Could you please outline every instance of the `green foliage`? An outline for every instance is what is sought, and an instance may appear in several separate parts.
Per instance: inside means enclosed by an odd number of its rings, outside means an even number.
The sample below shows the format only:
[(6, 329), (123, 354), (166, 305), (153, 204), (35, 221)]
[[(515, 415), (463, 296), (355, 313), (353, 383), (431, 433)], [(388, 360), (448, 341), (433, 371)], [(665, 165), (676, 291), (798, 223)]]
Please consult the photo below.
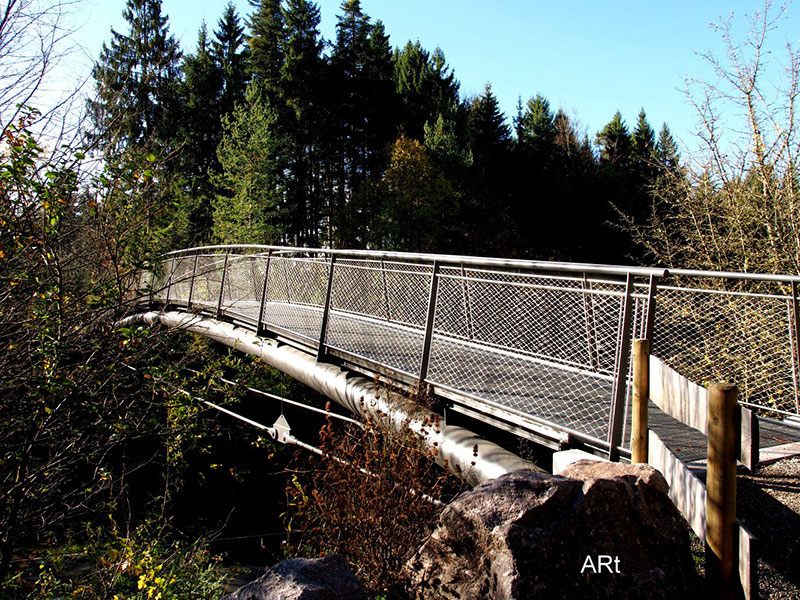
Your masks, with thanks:
[(371, 198), (370, 204), (382, 203), (380, 209), (374, 216), (377, 222), (372, 224), (370, 242), (374, 247), (419, 252), (442, 252), (454, 246), (453, 237), (456, 233), (453, 224), (453, 214), (457, 214), (459, 208), (456, 191), (451, 183), (433, 164), (424, 146), (417, 141), (401, 136), (396, 141), (392, 149), (390, 163), (382, 180), (376, 187), (377, 198)]
[(277, 115), (270, 105), (259, 84), (255, 83), (248, 88), (246, 102), (235, 110), (231, 116), (223, 119), (224, 136), (218, 150), (218, 156), (223, 171), (215, 177), (215, 182), (222, 193), (214, 201), (214, 236), (220, 243), (253, 243), (268, 244), (276, 242), (280, 233), (279, 209), (282, 197), (279, 176), (280, 165), (278, 158), (282, 144), (277, 127)]
[(175, 86), (179, 73), (180, 50), (177, 41), (169, 34), (167, 19), (161, 12), (161, 0), (128, 0), (123, 15), (129, 29), (127, 35), (112, 31), (111, 46), (104, 44), (100, 57), (92, 73), (97, 85), (97, 97), (89, 102), (90, 113), (94, 124), (94, 135), (106, 152), (112, 156), (129, 147), (152, 146), (154, 142), (164, 143), (171, 138), (173, 121), (170, 109), (174, 107)]
[(31, 600), (55, 600), (67, 597), (85, 600), (166, 600), (190, 598), (216, 600), (224, 593), (226, 577), (220, 558), (209, 554), (204, 540), (184, 541), (166, 526), (144, 523), (126, 535), (121, 535), (114, 526), (108, 533), (99, 528), (90, 531), (87, 542), (79, 546), (64, 546), (49, 551), (42, 560), (28, 562), (28, 570), (20, 572), (6, 584), (6, 590), (15, 597), (25, 597)]

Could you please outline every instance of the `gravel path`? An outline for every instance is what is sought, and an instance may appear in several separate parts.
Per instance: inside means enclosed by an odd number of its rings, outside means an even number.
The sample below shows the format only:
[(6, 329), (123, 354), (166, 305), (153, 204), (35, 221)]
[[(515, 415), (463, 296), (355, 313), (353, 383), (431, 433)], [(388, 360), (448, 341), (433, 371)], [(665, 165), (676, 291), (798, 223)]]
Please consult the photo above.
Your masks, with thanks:
[(800, 455), (757, 468), (751, 475), (738, 475), (738, 517), (757, 538), (759, 557), (759, 599), (800, 599)]

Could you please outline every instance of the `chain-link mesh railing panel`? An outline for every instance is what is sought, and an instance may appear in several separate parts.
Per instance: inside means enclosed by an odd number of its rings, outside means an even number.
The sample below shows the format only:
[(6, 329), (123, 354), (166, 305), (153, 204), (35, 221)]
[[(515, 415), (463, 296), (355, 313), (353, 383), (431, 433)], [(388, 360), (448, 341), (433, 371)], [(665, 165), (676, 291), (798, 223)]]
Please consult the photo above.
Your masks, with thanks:
[(168, 292), (169, 294), (168, 301), (177, 302), (179, 303), (184, 302), (188, 299), (190, 290), (194, 265), (194, 256), (181, 256), (175, 258), (174, 264), (171, 268), (172, 276)]
[[(369, 360), (390, 371), (398, 371), (414, 376), (419, 376), (425, 324), (432, 272), (429, 266), (375, 261), (337, 261), (335, 268), (330, 311), (325, 343), (331, 347)], [(396, 324), (385, 323), (390, 320)]]
[(159, 262), (156, 266), (153, 273), (152, 294), (154, 300), (162, 301), (166, 300), (167, 288), (170, 272), (172, 262), (170, 258)]
[(259, 280), (258, 273), (258, 257), (253, 255), (246, 255), (242, 256), (232, 255), (228, 258), (222, 306), (226, 314), (239, 316), (257, 323), (258, 311), (260, 306), (261, 292), (257, 285)]
[(287, 330), (314, 341), (318, 341), (320, 336), (330, 263), (325, 257), (316, 258), (273, 256), (271, 260), (267, 293), (267, 301), (265, 305), (263, 319), (265, 323)]
[(620, 319), (624, 300), (620, 284), (615, 291), (584, 288), (582, 281), (515, 274), (491, 274), (466, 271), (466, 276), (442, 276), (440, 280), (429, 376), (432, 381), (520, 412), (532, 415), (601, 440), (607, 437), (616, 346), (620, 333)]
[(434, 335), (428, 379), (435, 385), (443, 385), (476, 398), (484, 399), (506, 408), (542, 419), (603, 441), (607, 436), (612, 385), (609, 378), (541, 362), (529, 357), (512, 355), (500, 351), (475, 347), (470, 344)]
[(613, 292), (583, 289), (574, 282), (567, 282), (569, 287), (554, 287), (562, 282), (512, 274), (506, 281), (485, 279), (480, 272), (480, 278), (473, 278), (468, 270), (466, 279), (462, 277), (442, 276), (440, 280), (435, 327), (436, 332), (471, 340), (478, 343), (545, 360), (607, 374), (613, 373), (622, 297), (619, 289)]
[(747, 294), (664, 287), (659, 289), (656, 305), (656, 320), (652, 352), (687, 378), (702, 385), (715, 381), (735, 383), (739, 389), (740, 400), (760, 406), (797, 413), (791, 327), (793, 326), (791, 299), (781, 296)]
[(440, 333), (465, 340), (474, 340), (473, 310), (473, 300), (470, 285), (470, 280), (460, 275), (447, 275), (452, 269), (442, 269), (438, 282), (438, 288), (435, 319), (435, 329)]
[(197, 258), (197, 265), (192, 293), (192, 306), (196, 306), (208, 310), (215, 310), (219, 301), (220, 287), (222, 283), (222, 279), (225, 262), (225, 255), (213, 254), (199, 254)]
[(389, 373), (393, 371), (403, 372), (413, 377), (419, 377), (424, 334), (421, 329), (399, 326), (368, 320), (344, 313), (330, 312), (326, 337), (326, 343), (329, 347), (347, 352), (374, 362)]
[(432, 265), (410, 264), (386, 261), (384, 271), (388, 300), (389, 321), (424, 328), (426, 320), (432, 273)]
[(331, 310), (342, 311), (366, 316), (382, 320), (388, 320), (388, 286), (379, 262), (369, 261), (338, 260), (335, 265), (331, 301)]

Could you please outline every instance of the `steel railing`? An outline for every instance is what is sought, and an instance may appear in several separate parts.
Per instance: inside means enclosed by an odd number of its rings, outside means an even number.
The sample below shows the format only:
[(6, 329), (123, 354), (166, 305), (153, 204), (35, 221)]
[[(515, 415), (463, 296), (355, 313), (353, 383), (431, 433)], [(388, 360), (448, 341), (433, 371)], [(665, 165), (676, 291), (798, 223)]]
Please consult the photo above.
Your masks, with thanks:
[[(418, 254), (242, 245), (192, 248), (167, 254), (154, 273), (148, 292), (150, 301), (235, 320), (263, 334), (275, 335), (311, 349), (321, 359), (332, 355), (378, 373), (387, 373), (404, 382), (430, 384), (441, 394), (511, 420), (526, 419), (546, 424), (608, 449), (610, 454), (627, 445), (630, 345), (634, 336), (653, 339), (653, 353), (697, 383), (721, 379), (737, 382), (746, 403), (783, 412), (797, 412), (798, 334), (797, 284), (800, 278), (713, 273), (629, 267)], [(756, 293), (725, 288), (730, 281), (744, 281), (762, 286)]]

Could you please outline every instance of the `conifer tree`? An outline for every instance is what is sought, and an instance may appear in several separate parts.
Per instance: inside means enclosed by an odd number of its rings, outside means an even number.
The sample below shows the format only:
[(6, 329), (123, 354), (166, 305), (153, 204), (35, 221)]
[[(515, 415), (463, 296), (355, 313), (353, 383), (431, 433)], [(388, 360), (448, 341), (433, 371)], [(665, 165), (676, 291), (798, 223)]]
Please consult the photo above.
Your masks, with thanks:
[[(332, 130), (326, 141), (331, 168), (326, 186), (330, 204), (327, 217), (329, 235), (335, 234), (335, 221), (356, 218), (347, 205), (355, 191), (369, 180), (375, 181), (380, 178), (386, 165), (388, 147), (395, 135), (393, 118), (395, 98), (392, 57), (388, 37), (381, 22), (371, 24), (368, 16), (363, 13), (359, 0), (345, 0), (342, 5), (342, 14), (338, 16), (336, 40), (330, 60), (330, 93)], [(355, 240), (340, 237), (331, 241), (339, 245), (353, 245)]]
[(206, 27), (204, 22), (198, 34), (197, 48), (194, 54), (187, 55), (182, 66), (184, 77), (179, 94), (183, 109), (178, 137), (182, 140), (175, 170), (183, 180), (183, 208), (187, 221), (189, 243), (207, 241), (211, 226), (211, 201), (213, 197), (213, 187), (210, 182), (210, 173), (219, 169), (216, 153), (222, 134), (220, 99), (223, 83), (222, 73), (212, 57)]
[(623, 169), (627, 167), (631, 153), (632, 142), (630, 134), (626, 124), (622, 118), (620, 111), (617, 111), (610, 122), (598, 133), (596, 137), (597, 143), (600, 149), (600, 160), (602, 164)]
[(283, 64), (284, 36), (283, 21), (283, 13), (280, 0), (249, 0), (255, 10), (247, 24), (250, 30), (248, 38), (250, 49), (251, 70), (255, 79), (259, 80), (262, 90), (273, 95), (279, 81), (281, 65)]
[(226, 7), (214, 33), (215, 38), (212, 46), (211, 53), (222, 77), (222, 85), (220, 103), (220, 114), (229, 114), (234, 108), (235, 104), (243, 101), (249, 77), (248, 70), (249, 52), (244, 34), (244, 27), (231, 1)]
[(509, 150), (511, 141), (510, 131), (498, 103), (497, 99), (492, 92), (490, 84), (486, 84), (483, 94), (474, 100), (470, 108), (469, 117), (469, 122), (473, 145), (473, 150), (476, 160), (480, 157), (487, 159), (498, 157)]
[(319, 36), (320, 11), (317, 6), (307, 0), (289, 0), (284, 10), (285, 36), (284, 62), (281, 68), (280, 89), (283, 104), (286, 108), (281, 127), (286, 143), (286, 158), (288, 169), (288, 180), (286, 184), (286, 234), (290, 243), (300, 246), (318, 246), (322, 217), (322, 199), (321, 178), (323, 170), (322, 139), (326, 124), (327, 107), (325, 101), (324, 63), (322, 56), (323, 43)]
[(472, 172), (470, 197), (465, 199), (465, 219), (469, 230), (468, 239), (469, 252), (486, 255), (508, 255), (514, 246), (515, 233), (511, 211), (509, 170), (511, 161), (511, 140), (510, 131), (498, 102), (491, 89), (491, 85), (487, 84), (482, 95), (472, 101), (469, 112), (469, 127), (474, 164)]
[(516, 130), (517, 142), (525, 147), (538, 146), (545, 148), (554, 141), (556, 134), (555, 120), (550, 107), (549, 101), (541, 95), (537, 95), (526, 103), (525, 111), (517, 117)]
[(655, 156), (661, 169), (674, 172), (678, 170), (680, 165), (680, 155), (677, 143), (675, 141), (668, 126), (664, 123), (659, 133), (655, 148)]
[(223, 138), (218, 150), (218, 157), (223, 170), (213, 178), (220, 192), (214, 201), (213, 230), (215, 239), (221, 243), (246, 243), (271, 244), (281, 240), (281, 224), (280, 211), (282, 199), (279, 152), (283, 144), (278, 132), (276, 111), (269, 105), (267, 94), (260, 90), (260, 82), (252, 82), (248, 88), (245, 102), (237, 107), (232, 114), (223, 117)]
[(167, 16), (161, 14), (161, 0), (127, 0), (123, 15), (129, 29), (126, 35), (112, 30), (111, 44), (104, 44), (99, 58), (92, 72), (96, 85), (96, 94), (88, 103), (92, 127), (87, 137), (102, 153), (111, 169), (123, 164), (125, 170), (133, 169), (149, 183), (143, 193), (128, 200), (136, 203), (132, 210), (143, 216), (142, 242), (137, 249), (142, 255), (163, 250), (164, 246), (182, 239), (185, 233), (185, 221), (177, 217), (173, 186), (179, 183), (175, 178), (176, 150), (180, 144), (178, 131), (181, 121), (181, 109), (177, 99), (180, 82), (180, 47), (169, 31)]
[(178, 43), (169, 32), (168, 18), (161, 13), (161, 0), (128, 0), (123, 15), (129, 27), (127, 35), (113, 30), (110, 45), (104, 44), (99, 59), (92, 72), (97, 88), (97, 94), (89, 103), (93, 126), (92, 136), (107, 153), (114, 155), (128, 147), (138, 148), (153, 143), (163, 147), (167, 146), (173, 133), (174, 120), (169, 110), (174, 109), (175, 88), (179, 77), (179, 62), (181, 55)]
[(413, 43), (409, 41), (403, 49), (394, 53), (394, 77), (397, 91), (402, 101), (403, 111), (401, 126), (410, 137), (420, 140), (426, 122), (435, 120), (437, 115), (458, 100), (458, 84), (446, 63), (443, 52), (437, 47), (432, 56), (417, 42)]
[(649, 163), (652, 159), (656, 144), (655, 133), (648, 121), (643, 107), (639, 113), (637, 119), (637, 124), (631, 137), (632, 145), (631, 146), (633, 161)]

